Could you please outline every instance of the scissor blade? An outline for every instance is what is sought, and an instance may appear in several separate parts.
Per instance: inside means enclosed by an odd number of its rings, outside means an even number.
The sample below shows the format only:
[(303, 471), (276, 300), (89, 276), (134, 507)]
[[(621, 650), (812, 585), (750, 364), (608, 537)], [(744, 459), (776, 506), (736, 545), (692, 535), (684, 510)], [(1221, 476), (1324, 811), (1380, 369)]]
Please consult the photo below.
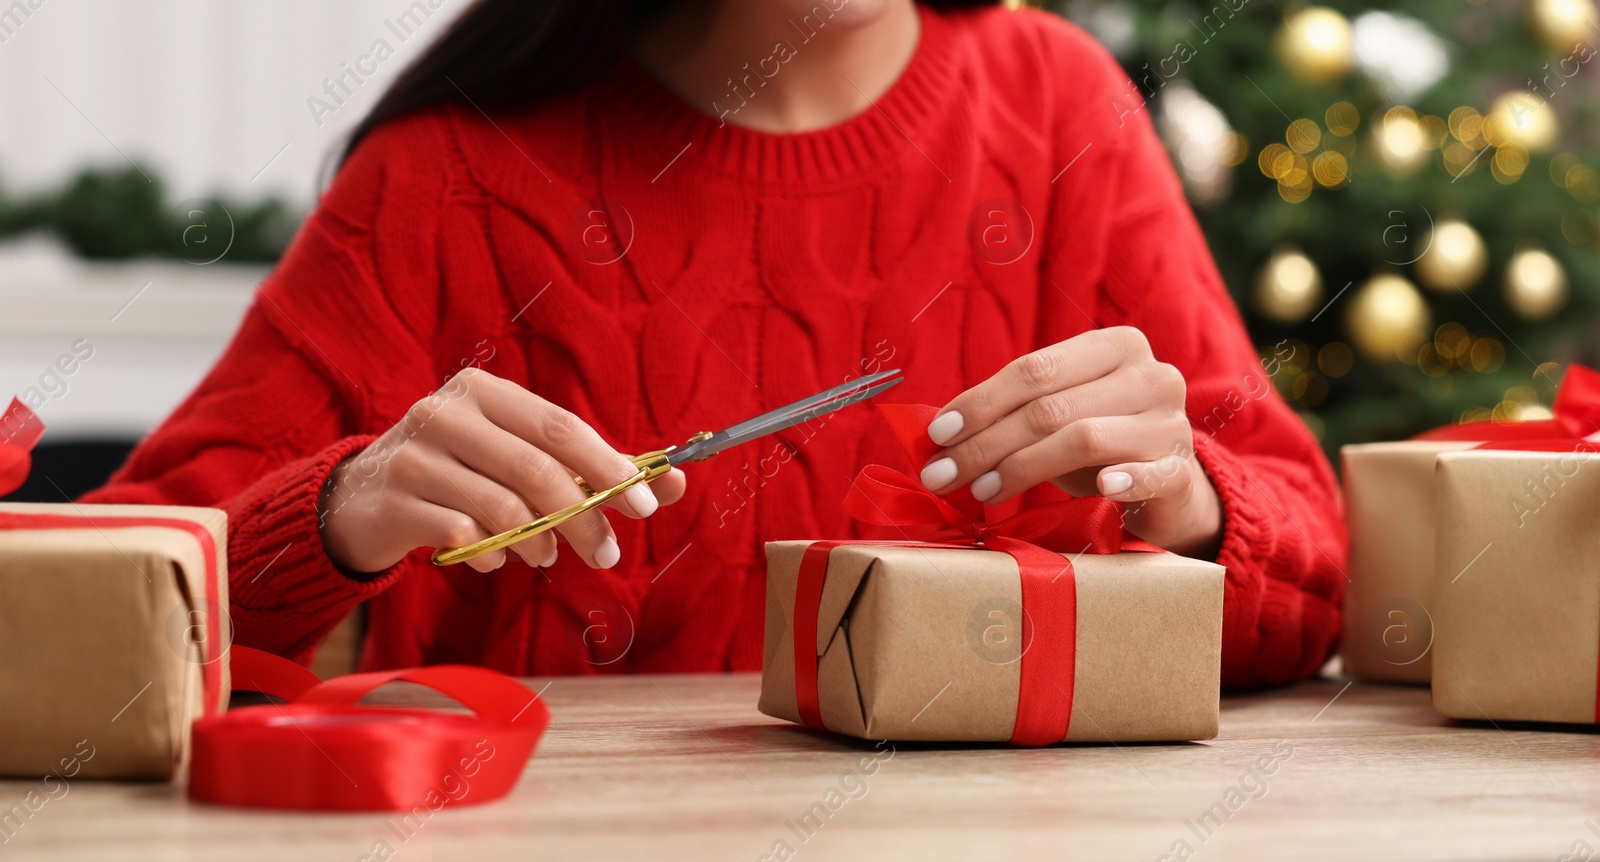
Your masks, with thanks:
[(893, 369), (865, 377), (850, 380), (822, 392), (791, 403), (731, 426), (722, 432), (730, 436), (739, 436), (753, 428), (765, 427), (775, 420), (812, 409), (821, 404), (826, 403), (845, 395), (856, 392), (893, 377), (899, 377), (901, 373), (899, 369)]
[[(783, 430), (866, 400), (902, 382), (904, 377), (884, 378), (900, 374), (897, 369), (848, 383), (716, 433), (704, 441), (674, 450), (668, 454), (669, 461), (675, 465), (694, 460), (700, 460), (742, 443)], [(885, 381), (861, 390), (862, 383)]]

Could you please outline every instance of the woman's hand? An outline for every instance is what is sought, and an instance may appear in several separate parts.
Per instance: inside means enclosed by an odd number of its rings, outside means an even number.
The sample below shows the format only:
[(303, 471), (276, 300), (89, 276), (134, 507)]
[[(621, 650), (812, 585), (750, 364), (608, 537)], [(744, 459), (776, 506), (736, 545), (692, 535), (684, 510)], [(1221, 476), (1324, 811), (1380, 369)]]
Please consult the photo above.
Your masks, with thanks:
[(1099, 493), (1109, 499), (1127, 502), (1127, 529), (1145, 540), (1179, 554), (1214, 557), (1222, 530), (1221, 503), (1213, 486), (1194, 456), (1192, 430), (1185, 413), (1186, 386), (1182, 373), (1172, 365), (1156, 361), (1142, 332), (1129, 326), (1087, 332), (1015, 360), (991, 378), (959, 395), (941, 410), (927, 430), (933, 441), (947, 447), (921, 471), (922, 483), (931, 490), (945, 493), (969, 482), (974, 498), (995, 504), (1048, 480), (1075, 497)]
[[(637, 469), (577, 416), (542, 399), (522, 387), (473, 367), (461, 371), (436, 393), (416, 403), (402, 420), (364, 450), (335, 467), (320, 502), (322, 542), (333, 561), (350, 572), (374, 572), (388, 568), (417, 547), (456, 548), (516, 527), (585, 498), (572, 476), (581, 474), (592, 487), (604, 488), (630, 477)], [(556, 528), (591, 568), (609, 568), (619, 562), (620, 550), (604, 513), (594, 509)], [(673, 470), (652, 484), (636, 484), (609, 505), (631, 517), (642, 518), (681, 497), (686, 486), (681, 471)], [(548, 566), (558, 557), (555, 532), (544, 532), (509, 547), (531, 566)], [(466, 562), (481, 573), (498, 569), (507, 558), (504, 549)]]

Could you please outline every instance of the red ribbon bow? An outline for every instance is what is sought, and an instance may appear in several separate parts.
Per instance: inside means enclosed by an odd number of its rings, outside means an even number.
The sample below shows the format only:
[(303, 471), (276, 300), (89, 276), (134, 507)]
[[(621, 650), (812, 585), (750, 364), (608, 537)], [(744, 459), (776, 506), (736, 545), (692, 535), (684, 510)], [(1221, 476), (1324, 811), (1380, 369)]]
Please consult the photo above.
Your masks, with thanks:
[[(248, 707), (225, 712), (229, 693), (222, 690), (217, 547), (212, 533), (203, 525), (181, 519), (137, 516), (0, 513), (0, 530), (159, 527), (181, 531), (197, 540), (205, 560), (205, 639), (201, 658), (205, 716), (195, 722), (188, 795), (201, 801), (253, 807), (320, 810), (415, 810), (429, 816), (447, 804), (477, 804), (505, 796), (518, 780), (550, 718), (545, 702), (513, 679), (482, 667), (442, 666), (350, 675), (323, 682), (298, 664), (258, 650), (236, 645), (225, 651), (236, 688), (264, 692), (292, 702), (285, 705)], [(18, 488), (27, 477), (33, 448), (45, 427), (29, 407), (14, 399), (0, 419), (0, 497)], [(428, 710), (356, 707), (357, 700), (378, 686), (397, 679), (424, 685), (449, 695), (479, 714), (470, 716)]]
[[(980, 547), (1006, 553), (1018, 562), (1023, 610), (1023, 643), (1031, 645), (1021, 655), (1019, 700), (1011, 744), (1029, 746), (1046, 745), (1064, 740), (1070, 727), (1076, 644), (1076, 592), (1073, 562), (1061, 554), (1111, 554), (1123, 551), (1161, 552), (1158, 548), (1129, 535), (1122, 528), (1121, 506), (1099, 497), (1080, 498), (1038, 506), (996, 522), (987, 521), (982, 505), (965, 490), (940, 497), (909, 476), (882, 465), (868, 465), (859, 472), (846, 496), (845, 510), (860, 521), (899, 529), (906, 542), (827, 541), (811, 543), (801, 559), (793, 623), (797, 698), (801, 720), (809, 727), (826, 730), (821, 716), (817, 674), (818, 660), (816, 636), (819, 612), (831, 550), (844, 545), (875, 544), (961, 548)], [(924, 462), (940, 449), (926, 436), (926, 428), (938, 411), (926, 405), (881, 405), (879, 409), (914, 464)]]
[(1559, 387), (1552, 408), (1554, 419), (1522, 422), (1481, 421), (1440, 427), (1422, 433), (1415, 439), (1450, 441), (1484, 441), (1476, 449), (1541, 451), (1565, 451), (1593, 449), (1589, 444), (1600, 438), (1600, 372), (1575, 363), (1569, 367)]
[(5, 412), (0, 414), (0, 497), (10, 494), (23, 484), (31, 467), (31, 451), (44, 431), (44, 426), (35, 413), (14, 397)]

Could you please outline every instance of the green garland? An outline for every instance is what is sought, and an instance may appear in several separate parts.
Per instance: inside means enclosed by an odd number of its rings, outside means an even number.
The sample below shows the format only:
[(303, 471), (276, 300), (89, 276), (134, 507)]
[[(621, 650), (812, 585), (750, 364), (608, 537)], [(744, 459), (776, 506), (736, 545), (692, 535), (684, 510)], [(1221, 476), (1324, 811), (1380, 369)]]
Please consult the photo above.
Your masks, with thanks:
[(149, 256), (183, 259), (192, 262), (274, 263), (282, 254), (304, 216), (276, 196), (249, 203), (222, 196), (169, 202), (165, 187), (150, 169), (130, 166), (124, 169), (91, 168), (83, 170), (59, 191), (15, 199), (0, 189), (0, 238), (38, 231), (58, 237), (77, 254), (89, 259), (121, 259)]

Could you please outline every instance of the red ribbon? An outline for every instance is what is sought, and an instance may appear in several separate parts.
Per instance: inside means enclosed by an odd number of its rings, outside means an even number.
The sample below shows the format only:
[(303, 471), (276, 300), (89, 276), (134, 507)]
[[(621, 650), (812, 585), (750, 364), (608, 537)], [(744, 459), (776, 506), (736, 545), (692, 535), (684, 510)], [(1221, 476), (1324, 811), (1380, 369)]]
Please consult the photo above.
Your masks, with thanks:
[[(181, 519), (127, 515), (83, 515), (0, 512), (0, 530), (156, 527), (181, 531), (198, 541), (205, 563), (206, 638), (201, 651), (205, 715), (194, 723), (188, 795), (200, 801), (254, 807), (311, 810), (419, 810), (425, 816), (447, 805), (477, 804), (504, 797), (516, 783), (551, 717), (544, 701), (511, 678), (481, 667), (442, 666), (352, 675), (322, 682), (300, 665), (261, 651), (235, 645), (226, 651), (237, 689), (265, 692), (291, 702), (283, 705), (247, 707), (225, 712), (229, 693), (221, 684), (220, 594), (218, 552), (212, 532), (202, 524)], [(45, 429), (35, 413), (15, 398), (0, 419), (0, 497), (16, 489), (27, 477), (33, 447)], [(358, 707), (354, 703), (380, 685), (400, 680), (427, 686), (448, 695), (478, 713), (472, 716), (429, 710)]]
[(1590, 444), (1600, 437), (1600, 372), (1575, 364), (1569, 367), (1559, 387), (1552, 407), (1553, 419), (1523, 422), (1480, 421), (1440, 427), (1418, 434), (1415, 440), (1464, 441), (1482, 441), (1477, 449), (1541, 451), (1585, 451), (1593, 448)]
[[(543, 699), (509, 677), (486, 668), (448, 665), (349, 675), (323, 682), (297, 664), (258, 650), (235, 646), (230, 652), (235, 689), (266, 692), (290, 701), (286, 704), (242, 707), (195, 722), (188, 795), (203, 802), (261, 808), (340, 811), (417, 811), (425, 817), (446, 806), (478, 804), (504, 797), (515, 786), (551, 718)], [(413, 682), (446, 694), (474, 711), (476, 716), (422, 709), (355, 706), (364, 695), (391, 681)]]
[(31, 450), (45, 430), (36, 414), (18, 399), (13, 398), (5, 412), (0, 415), (0, 497), (10, 494), (24, 483), (31, 465)]
[[(1064, 740), (1070, 726), (1075, 669), (1076, 621), (1075, 573), (1071, 561), (1061, 554), (1109, 554), (1125, 551), (1161, 552), (1159, 548), (1124, 533), (1119, 505), (1095, 496), (1036, 506), (1015, 516), (989, 523), (981, 506), (966, 489), (944, 496), (934, 494), (907, 475), (880, 465), (868, 465), (859, 472), (846, 496), (845, 511), (860, 521), (895, 528), (905, 536), (905, 542), (826, 541), (810, 544), (801, 560), (793, 622), (797, 700), (803, 724), (826, 730), (821, 716), (817, 674), (817, 639), (818, 617), (832, 549), (853, 544), (989, 549), (1011, 555), (1018, 563), (1023, 611), (1023, 633), (1018, 704), (1011, 744), (1025, 746), (1047, 745)], [(925, 405), (881, 405), (880, 410), (914, 464), (925, 461), (940, 449), (926, 436), (926, 428), (938, 411)]]

